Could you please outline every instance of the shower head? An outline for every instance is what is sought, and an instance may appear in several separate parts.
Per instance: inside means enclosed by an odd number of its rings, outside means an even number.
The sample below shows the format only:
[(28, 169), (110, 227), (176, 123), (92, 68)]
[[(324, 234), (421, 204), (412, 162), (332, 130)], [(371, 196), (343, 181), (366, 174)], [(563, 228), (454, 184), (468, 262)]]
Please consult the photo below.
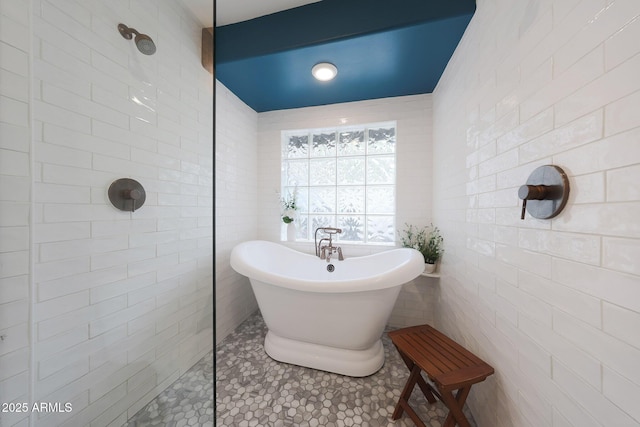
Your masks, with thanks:
[(149, 36), (142, 34), (138, 34), (135, 38), (136, 45), (140, 52), (146, 55), (153, 55), (156, 51), (156, 47), (153, 41)]
[(120, 33), (125, 39), (130, 40), (134, 37), (132, 34), (136, 35), (134, 40), (137, 47), (140, 52), (146, 55), (151, 55), (156, 52), (156, 48), (155, 44), (152, 39), (148, 35), (139, 33), (138, 31), (133, 28), (130, 28), (125, 25), (121, 23), (117, 26)]

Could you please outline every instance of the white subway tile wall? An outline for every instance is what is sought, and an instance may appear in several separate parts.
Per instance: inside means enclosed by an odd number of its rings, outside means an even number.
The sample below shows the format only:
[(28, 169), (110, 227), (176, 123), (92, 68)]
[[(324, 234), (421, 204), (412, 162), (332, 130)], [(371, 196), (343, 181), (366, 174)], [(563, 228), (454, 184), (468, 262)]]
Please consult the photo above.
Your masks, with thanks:
[(216, 225), (215, 236), (216, 276), (215, 280), (216, 292), (216, 343), (220, 342), (251, 314), (257, 310), (257, 303), (247, 278), (236, 273), (230, 266), (230, 253), (234, 246), (241, 242), (258, 238), (258, 118), (258, 114), (239, 99), (222, 84), (216, 80), (216, 183), (215, 219)]
[[(30, 275), (30, 215), (31, 181), (30, 162), (31, 150), (29, 114), (29, 56), (31, 52), (29, 42), (29, 2), (14, 0), (0, 4), (0, 213), (0, 306), (0, 403), (29, 402), (30, 343), (29, 339)], [(29, 413), (13, 411), (0, 413), (0, 425), (27, 425)]]
[[(200, 64), (201, 25), (181, 3), (170, 0), (123, 2), (61, 0), (7, 0), (0, 6), (0, 175), (0, 263), (0, 352), (0, 394), (2, 402), (71, 402), (73, 410), (66, 413), (0, 413), (0, 425), (63, 425), (120, 426), (213, 347), (213, 78)], [(125, 177), (139, 180), (146, 189), (146, 204), (134, 213), (119, 211), (110, 204), (106, 191), (112, 181)], [(117, 24), (122, 22), (152, 36), (159, 49), (154, 56), (144, 56), (117, 32)], [(28, 372), (33, 367), (31, 385)]]
[[(468, 401), (479, 426), (640, 426), (637, 398), (640, 393), (640, 344), (638, 330), (640, 323), (640, 225), (640, 114), (640, 46), (639, 42), (640, 3), (635, 0), (533, 0), (526, 2), (480, 0), (475, 15), (433, 95), (434, 115), (434, 218), (443, 230), (447, 251), (443, 261), (436, 320), (440, 327), (493, 365), (497, 375), (472, 392)], [(553, 220), (519, 219), (521, 203), (516, 191), (537, 166), (552, 163), (562, 167), (569, 175), (571, 193), (568, 206)]]

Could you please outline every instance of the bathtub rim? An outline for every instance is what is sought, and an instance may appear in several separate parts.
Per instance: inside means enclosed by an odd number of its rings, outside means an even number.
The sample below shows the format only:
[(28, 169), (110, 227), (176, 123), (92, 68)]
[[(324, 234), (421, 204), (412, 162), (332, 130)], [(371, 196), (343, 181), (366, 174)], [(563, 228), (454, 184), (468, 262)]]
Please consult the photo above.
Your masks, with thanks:
[[(298, 257), (318, 258), (316, 256), (296, 250), (279, 243), (265, 240), (250, 240), (238, 244), (232, 250), (230, 258), (231, 267), (240, 274), (272, 285), (305, 292), (339, 293), (368, 291), (400, 286), (418, 277), (424, 270), (424, 258), (420, 252), (411, 248), (394, 248), (373, 254), (355, 257), (362, 260), (373, 258), (388, 256), (390, 252), (401, 252), (406, 253), (406, 259), (392, 268), (379, 274), (358, 278), (329, 281), (322, 279), (302, 279), (266, 271), (258, 268), (246, 261), (248, 248), (252, 245), (264, 245)], [(335, 265), (339, 266), (340, 261), (335, 260)]]

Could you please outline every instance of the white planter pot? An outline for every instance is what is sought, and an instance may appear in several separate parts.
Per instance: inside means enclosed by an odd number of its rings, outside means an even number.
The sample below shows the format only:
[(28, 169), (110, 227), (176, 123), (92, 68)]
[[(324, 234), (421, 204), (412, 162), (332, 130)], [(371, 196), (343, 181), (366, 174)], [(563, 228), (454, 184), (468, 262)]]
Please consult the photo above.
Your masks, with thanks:
[(294, 242), (296, 239), (296, 227), (294, 223), (292, 222), (288, 224), (287, 225), (287, 241), (292, 242)]
[(436, 266), (436, 264), (433, 264), (425, 263), (425, 267), (424, 272), (425, 273), (431, 274), (435, 272)]

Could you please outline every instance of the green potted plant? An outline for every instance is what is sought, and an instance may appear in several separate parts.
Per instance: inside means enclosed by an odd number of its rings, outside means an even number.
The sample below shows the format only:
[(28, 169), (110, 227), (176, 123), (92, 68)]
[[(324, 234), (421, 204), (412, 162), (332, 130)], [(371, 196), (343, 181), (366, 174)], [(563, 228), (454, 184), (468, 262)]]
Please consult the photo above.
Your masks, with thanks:
[(443, 238), (438, 227), (434, 227), (433, 224), (421, 228), (409, 224), (405, 224), (405, 229), (400, 233), (401, 243), (403, 247), (407, 247), (415, 249), (422, 253), (425, 261), (425, 273), (433, 273), (435, 270), (435, 265), (442, 255), (444, 251), (443, 244)]

